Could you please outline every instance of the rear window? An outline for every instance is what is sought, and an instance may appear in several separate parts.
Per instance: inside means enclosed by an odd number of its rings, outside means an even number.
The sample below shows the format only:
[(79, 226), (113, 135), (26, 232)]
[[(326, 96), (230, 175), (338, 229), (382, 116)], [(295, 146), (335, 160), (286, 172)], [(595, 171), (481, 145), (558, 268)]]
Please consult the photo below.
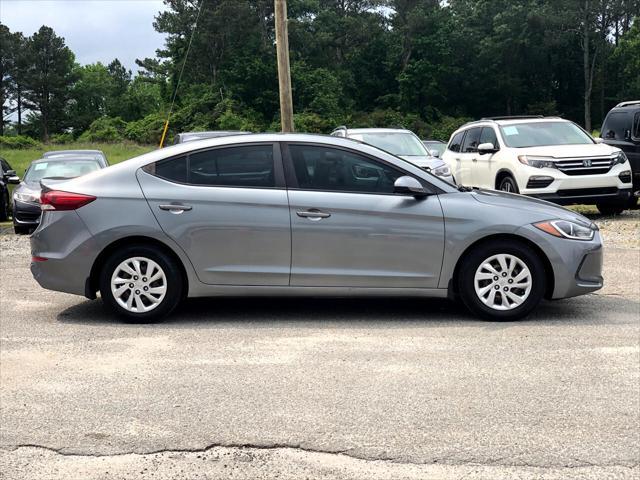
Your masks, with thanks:
[(449, 150), (455, 152), (460, 152), (461, 150), (462, 142), (464, 135), (465, 131), (463, 131), (454, 135), (448, 147)]
[(41, 180), (47, 178), (66, 179), (75, 178), (98, 170), (102, 167), (97, 160), (56, 160), (45, 162), (45, 161), (32, 164), (29, 168), (24, 179), (26, 183), (37, 183)]
[(626, 137), (626, 132), (631, 130), (631, 115), (627, 112), (612, 112), (606, 117), (601, 134), (602, 138), (614, 140), (624, 140)]
[(633, 136), (636, 139), (640, 139), (640, 112), (637, 112), (634, 117), (634, 121)]

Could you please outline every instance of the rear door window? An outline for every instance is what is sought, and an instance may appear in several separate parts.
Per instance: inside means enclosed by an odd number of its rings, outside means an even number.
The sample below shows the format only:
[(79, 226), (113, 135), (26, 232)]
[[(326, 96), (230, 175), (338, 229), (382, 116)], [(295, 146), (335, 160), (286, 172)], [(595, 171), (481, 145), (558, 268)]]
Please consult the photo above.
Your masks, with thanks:
[(457, 133), (452, 139), (448, 147), (449, 150), (455, 152), (460, 152), (462, 147), (462, 143), (465, 132), (466, 131), (462, 131), (462, 132)]
[(467, 134), (464, 140), (464, 143), (462, 148), (462, 152), (467, 153), (471, 153), (476, 152), (480, 141), (480, 137), (482, 129), (480, 126), (476, 128), (472, 128), (467, 131)]
[(634, 118), (634, 122), (633, 131), (632, 135), (634, 139), (639, 140), (640, 140), (640, 112), (636, 112)]
[(267, 144), (213, 149), (196, 152), (186, 155), (163, 160), (144, 167), (146, 172), (170, 181), (195, 185), (272, 188), (275, 184), (273, 145)]

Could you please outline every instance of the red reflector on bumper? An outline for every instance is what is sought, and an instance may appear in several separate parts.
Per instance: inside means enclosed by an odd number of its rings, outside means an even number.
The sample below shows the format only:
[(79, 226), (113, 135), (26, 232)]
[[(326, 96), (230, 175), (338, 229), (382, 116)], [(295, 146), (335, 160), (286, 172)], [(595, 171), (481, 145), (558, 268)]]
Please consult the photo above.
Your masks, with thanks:
[(48, 258), (44, 257), (36, 256), (32, 256), (32, 262), (43, 262), (48, 260)]

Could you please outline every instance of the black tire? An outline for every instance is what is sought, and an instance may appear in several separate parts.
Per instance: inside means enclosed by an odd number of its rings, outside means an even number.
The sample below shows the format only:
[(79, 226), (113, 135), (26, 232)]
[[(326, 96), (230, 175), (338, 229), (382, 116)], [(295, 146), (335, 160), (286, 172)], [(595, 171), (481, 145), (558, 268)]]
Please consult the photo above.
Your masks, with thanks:
[(596, 205), (599, 212), (604, 215), (620, 215), (628, 206), (621, 204), (610, 204), (600, 203)]
[[(181, 300), (184, 287), (183, 280), (179, 267), (173, 259), (159, 248), (148, 245), (131, 245), (118, 250), (107, 259), (100, 273), (99, 284), (101, 296), (104, 303), (125, 321), (131, 323), (149, 323), (156, 322), (167, 316), (174, 310)], [(130, 311), (118, 303), (111, 290), (111, 279), (116, 269), (123, 261), (134, 257), (143, 257), (156, 263), (164, 272), (166, 280), (166, 292), (164, 297), (155, 308), (149, 311), (138, 313)]]
[(503, 191), (510, 193), (520, 193), (518, 188), (517, 183), (513, 177), (509, 175), (502, 178), (499, 184), (498, 190)]
[(20, 235), (26, 235), (30, 233), (31, 229), (30, 227), (22, 225), (18, 225), (14, 223), (14, 233)]
[[(522, 242), (506, 240), (498, 240), (478, 245), (461, 259), (461, 267), (458, 274), (457, 282), (458, 292), (465, 306), (474, 314), (484, 319), (495, 321), (512, 321), (525, 317), (537, 306), (544, 296), (547, 282), (543, 263), (537, 252)], [(529, 270), (531, 277), (531, 288), (527, 297), (520, 306), (507, 310), (496, 310), (484, 304), (476, 292), (474, 282), (476, 272), (482, 263), (491, 257), (500, 254), (505, 254), (514, 256), (524, 263)]]
[(9, 218), (10, 210), (10, 205), (9, 200), (8, 193), (5, 192), (5, 193), (0, 200), (0, 221), (5, 221)]
[(633, 194), (632, 194), (629, 200), (627, 208), (630, 209), (634, 209), (632, 210), (638, 209), (638, 204), (639, 198)]

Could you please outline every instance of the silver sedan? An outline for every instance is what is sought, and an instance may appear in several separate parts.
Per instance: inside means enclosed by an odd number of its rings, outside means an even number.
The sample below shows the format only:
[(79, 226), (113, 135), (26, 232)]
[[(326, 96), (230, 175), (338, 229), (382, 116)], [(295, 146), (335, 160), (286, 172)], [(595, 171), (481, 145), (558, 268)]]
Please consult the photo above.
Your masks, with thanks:
[(476, 316), (505, 321), (525, 316), (535, 308), (543, 297), (558, 299), (592, 292), (602, 287), (602, 243), (597, 227), (583, 216), (542, 201), (510, 194), (457, 188), (413, 164), (371, 146), (336, 137), (289, 134), (258, 134), (205, 140), (165, 148), (70, 181), (44, 187), (41, 198), (42, 220), (32, 237), (32, 275), (44, 288), (96, 298), (98, 291), (106, 305), (130, 321), (153, 321), (169, 314), (184, 297), (277, 295), (376, 296), (411, 296), (459, 298)]

